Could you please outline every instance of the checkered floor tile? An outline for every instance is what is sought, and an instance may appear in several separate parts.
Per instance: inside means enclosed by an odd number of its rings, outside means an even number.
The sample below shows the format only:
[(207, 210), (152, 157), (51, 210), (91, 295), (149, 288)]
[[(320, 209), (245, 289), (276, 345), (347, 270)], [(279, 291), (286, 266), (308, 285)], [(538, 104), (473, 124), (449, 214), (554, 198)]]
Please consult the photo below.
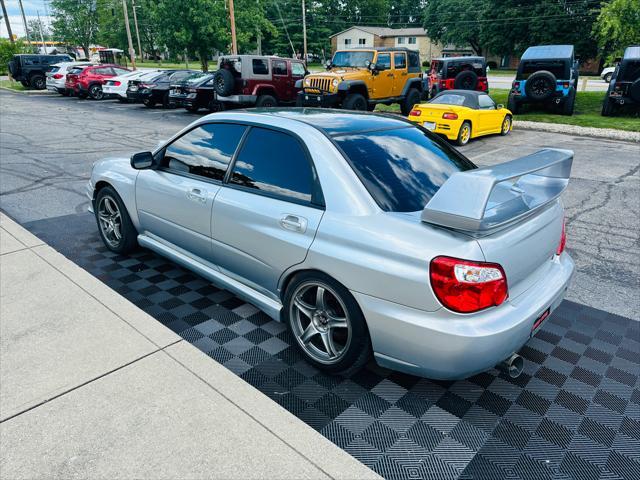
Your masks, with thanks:
[(537, 335), (519, 352), (525, 359), (525, 372), (514, 380), (493, 370), (460, 382), (431, 381), (382, 369), (373, 364), (351, 378), (321, 374), (301, 358), (287, 329), (251, 305), (145, 249), (130, 256), (112, 255), (100, 242), (92, 216), (82, 214), (40, 221), (26, 225), (30, 230), (191, 343), (278, 403), (385, 478), (466, 479), (497, 478), (530, 479), (640, 479), (640, 323), (565, 301)]

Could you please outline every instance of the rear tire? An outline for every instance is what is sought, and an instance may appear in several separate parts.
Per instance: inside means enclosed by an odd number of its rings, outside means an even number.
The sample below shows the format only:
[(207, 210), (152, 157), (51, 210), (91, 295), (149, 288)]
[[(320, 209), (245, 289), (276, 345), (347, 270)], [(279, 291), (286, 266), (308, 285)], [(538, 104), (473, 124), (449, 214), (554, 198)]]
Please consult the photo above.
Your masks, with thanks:
[(39, 74), (36, 74), (31, 77), (29, 81), (29, 85), (33, 88), (37, 90), (42, 90), (46, 88), (46, 81), (44, 76)]
[(174, 106), (171, 101), (169, 93), (169, 91), (168, 91), (164, 93), (162, 99), (162, 107), (166, 109), (171, 108)]
[(507, 107), (514, 115), (518, 113), (519, 111), (519, 105), (516, 100), (512, 95), (509, 95), (508, 100)]
[(155, 105), (155, 101), (151, 99), (151, 97), (143, 99), (143, 103), (144, 105), (149, 108), (153, 108)]
[(615, 105), (608, 96), (607, 96), (604, 101), (602, 106), (601, 115), (606, 117), (614, 115), (615, 111)]
[(420, 103), (421, 95), (420, 91), (414, 88), (410, 88), (406, 96), (401, 105), (401, 112), (403, 116), (408, 116), (411, 111), (413, 106)]
[(94, 210), (100, 236), (103, 242), (108, 249), (116, 253), (123, 254), (129, 253), (137, 248), (137, 232), (132, 222), (124, 204), (118, 194), (110, 185), (101, 189), (96, 196), (95, 205)]
[(231, 95), (233, 92), (235, 84), (235, 77), (231, 71), (223, 68), (218, 70), (214, 73), (213, 80), (214, 89), (218, 95), (225, 97)]
[(477, 86), (478, 82), (478, 76), (474, 71), (470, 70), (465, 70), (458, 73), (455, 78), (454, 83), (454, 89), (475, 90)]
[(525, 86), (525, 92), (528, 98), (537, 101), (544, 101), (551, 97), (556, 89), (556, 78), (554, 74), (548, 71), (543, 70), (539, 70), (530, 75), (527, 80)]
[(104, 98), (104, 94), (101, 85), (92, 85), (89, 90), (89, 95), (92, 99), (97, 100), (101, 100)]
[(284, 319), (295, 339), (296, 346), (308, 362), (323, 371), (348, 375), (355, 373), (363, 367), (371, 356), (371, 343), (365, 319), (356, 301), (348, 289), (327, 275), (320, 272), (301, 272), (294, 277), (287, 288), (284, 298)]
[(460, 128), (456, 142), (457, 145), (462, 146), (466, 145), (471, 138), (472, 132), (472, 127), (470, 121), (464, 121)]
[(276, 98), (271, 95), (259, 95), (256, 101), (255, 107), (258, 108), (273, 108), (277, 106), (278, 105), (277, 100)]
[(562, 108), (562, 114), (566, 116), (571, 116), (574, 112), (576, 92), (572, 87), (569, 92), (563, 103)]
[(192, 113), (197, 113), (199, 110), (199, 106), (195, 105), (190, 105), (185, 107), (186, 110)]
[(224, 111), (225, 109), (225, 104), (216, 100), (211, 100), (208, 105), (208, 109), (210, 113), (218, 112), (220, 111)]
[(344, 109), (348, 110), (361, 111), (367, 111), (367, 101), (365, 97), (361, 94), (357, 93), (353, 93), (347, 95), (342, 105)]

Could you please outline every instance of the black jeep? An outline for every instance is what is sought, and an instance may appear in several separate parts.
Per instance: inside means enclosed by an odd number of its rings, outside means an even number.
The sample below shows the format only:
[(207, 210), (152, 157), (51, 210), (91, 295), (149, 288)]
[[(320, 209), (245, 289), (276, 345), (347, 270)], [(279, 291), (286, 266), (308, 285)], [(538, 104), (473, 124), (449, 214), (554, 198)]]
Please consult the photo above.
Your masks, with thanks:
[(50, 55), (28, 54), (17, 54), (9, 61), (8, 66), (11, 76), (17, 81), (21, 82), (23, 86), (41, 90), (46, 89), (46, 74), (52, 67), (55, 64), (63, 62), (71, 62), (75, 60), (68, 55)]
[(616, 113), (617, 110), (627, 106), (637, 113), (640, 111), (640, 46), (631, 46), (626, 48), (624, 55), (614, 72), (608, 88), (606, 96), (604, 100), (601, 112), (603, 116), (610, 116)]
[(575, 59), (573, 45), (544, 45), (530, 47), (525, 51), (521, 58), (508, 100), (508, 108), (516, 115), (524, 104), (536, 104), (540, 106), (552, 106), (559, 107), (564, 115), (573, 115), (579, 72), (578, 74), (578, 63)]

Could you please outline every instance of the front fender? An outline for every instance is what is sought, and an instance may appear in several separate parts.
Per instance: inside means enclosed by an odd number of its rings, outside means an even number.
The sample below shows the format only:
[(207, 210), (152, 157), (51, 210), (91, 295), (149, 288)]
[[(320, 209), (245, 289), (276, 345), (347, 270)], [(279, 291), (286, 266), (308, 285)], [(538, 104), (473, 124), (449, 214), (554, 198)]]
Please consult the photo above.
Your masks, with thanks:
[(92, 171), (90, 183), (93, 190), (93, 197), (95, 198), (97, 188), (103, 183), (109, 184), (118, 194), (121, 198), (134, 225), (138, 229), (140, 225), (135, 200), (135, 184), (137, 176), (139, 172), (131, 167), (129, 158), (106, 158), (95, 163)]
[(345, 92), (345, 93), (354, 87), (359, 86), (365, 87), (364, 88), (364, 90), (368, 92), (368, 88), (366, 83), (364, 81), (360, 80), (344, 80), (338, 84), (338, 91), (341, 92)]

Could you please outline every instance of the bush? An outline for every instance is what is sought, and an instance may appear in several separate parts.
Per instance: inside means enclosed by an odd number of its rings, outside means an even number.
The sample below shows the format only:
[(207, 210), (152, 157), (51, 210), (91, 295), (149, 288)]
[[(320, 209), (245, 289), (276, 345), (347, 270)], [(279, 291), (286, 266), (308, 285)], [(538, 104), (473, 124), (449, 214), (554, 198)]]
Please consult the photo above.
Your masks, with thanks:
[(422, 62), (422, 66), (427, 68), (430, 67), (430, 61), (428, 60), (426, 60)]
[(8, 75), (8, 62), (12, 59), (13, 55), (23, 53), (29, 53), (29, 48), (21, 41), (17, 41), (13, 43), (8, 39), (4, 38), (0, 38), (0, 75)]
[(497, 69), (498, 67), (497, 63), (494, 61), (489, 61), (488, 63), (487, 61), (487, 66), (492, 70)]

